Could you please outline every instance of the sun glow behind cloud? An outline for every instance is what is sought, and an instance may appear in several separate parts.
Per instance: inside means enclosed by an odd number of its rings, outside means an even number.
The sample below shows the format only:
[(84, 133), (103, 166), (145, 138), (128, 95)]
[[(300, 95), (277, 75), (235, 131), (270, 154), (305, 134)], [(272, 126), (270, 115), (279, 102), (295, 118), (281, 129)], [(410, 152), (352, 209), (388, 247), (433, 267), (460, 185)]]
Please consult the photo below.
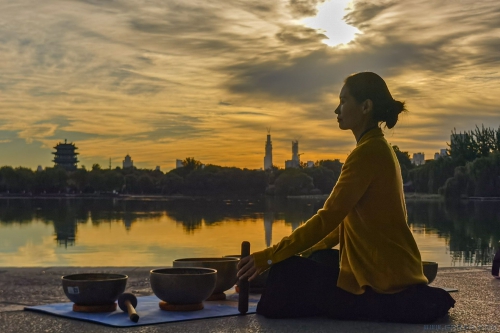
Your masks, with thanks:
[(360, 33), (358, 29), (346, 23), (343, 18), (347, 10), (351, 8), (352, 1), (346, 0), (329, 0), (317, 6), (317, 12), (316, 16), (303, 19), (302, 22), (309, 27), (318, 30), (329, 38), (321, 41), (329, 46), (336, 46), (340, 44), (347, 44), (355, 38), (355, 34)]

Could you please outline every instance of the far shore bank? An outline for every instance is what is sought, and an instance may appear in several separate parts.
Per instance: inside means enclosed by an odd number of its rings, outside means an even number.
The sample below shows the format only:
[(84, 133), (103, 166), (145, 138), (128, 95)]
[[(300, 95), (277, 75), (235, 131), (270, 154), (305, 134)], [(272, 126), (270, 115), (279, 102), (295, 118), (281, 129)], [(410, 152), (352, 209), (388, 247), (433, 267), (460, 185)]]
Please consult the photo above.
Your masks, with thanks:
[[(224, 199), (230, 197), (236, 199), (247, 198), (243, 196), (237, 196), (230, 194), (225, 195), (221, 194), (215, 195), (201, 195), (197, 196), (193, 195), (161, 195), (147, 194), (143, 195), (139, 194), (110, 194), (106, 193), (96, 194), (46, 194), (42, 195), (22, 194), (8, 194), (2, 193), (0, 196), (0, 200), (3, 199), (107, 199), (130, 200), (155, 200), (190, 199), (217, 198)], [(405, 192), (405, 200), (444, 200), (444, 197), (438, 194), (434, 194), (410, 192)], [(330, 194), (317, 194), (313, 195), (294, 195), (286, 196), (287, 199), (327, 199)], [(500, 201), (500, 197), (468, 197), (466, 198), (461, 198), (460, 201)], [(248, 198), (254, 197), (256, 196), (248, 196)], [(264, 193), (262, 196), (266, 196)]]

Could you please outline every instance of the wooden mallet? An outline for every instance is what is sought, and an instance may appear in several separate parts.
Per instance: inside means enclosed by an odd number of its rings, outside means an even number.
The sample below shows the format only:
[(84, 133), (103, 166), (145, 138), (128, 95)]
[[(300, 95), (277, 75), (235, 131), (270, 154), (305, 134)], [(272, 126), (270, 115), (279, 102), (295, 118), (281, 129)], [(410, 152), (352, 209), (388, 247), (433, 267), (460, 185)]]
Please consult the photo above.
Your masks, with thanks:
[[(248, 278), (244, 278), (239, 281), (239, 293), (238, 306), (238, 310), (241, 314), (245, 314), (248, 312), (249, 290), (249, 283)], [(241, 246), (241, 259), (242, 259), (250, 255), (250, 242), (244, 241)]]
[(128, 312), (129, 318), (132, 321), (136, 323), (139, 321), (139, 316), (135, 310), (135, 309), (137, 305), (137, 299), (133, 294), (129, 293), (124, 293), (119, 296), (118, 300), (118, 304), (121, 310), (125, 312)]

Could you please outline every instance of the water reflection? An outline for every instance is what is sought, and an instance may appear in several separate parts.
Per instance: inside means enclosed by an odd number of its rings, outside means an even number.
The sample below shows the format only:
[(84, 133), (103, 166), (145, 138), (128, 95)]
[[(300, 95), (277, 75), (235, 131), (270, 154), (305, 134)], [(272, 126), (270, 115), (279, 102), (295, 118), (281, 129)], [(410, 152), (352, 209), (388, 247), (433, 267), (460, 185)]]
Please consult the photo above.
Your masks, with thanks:
[(463, 265), (470, 264), (479, 265), (490, 264), (500, 238), (500, 211), (498, 207), (498, 202), (477, 201), (467, 202), (423, 201), (416, 201), (407, 203), (409, 223), (413, 226), (414, 233), (421, 233), (436, 234), (440, 237), (445, 239), (451, 259), (452, 265)]
[[(81, 250), (99, 252), (103, 247), (95, 235), (102, 234), (102, 244), (110, 244), (104, 233), (105, 227), (118, 244), (125, 240), (117, 238), (137, 234), (128, 238), (126, 242), (133, 242), (137, 252), (144, 256), (136, 260), (146, 266), (145, 258), (149, 258), (153, 250), (159, 256), (167, 251), (173, 256), (186, 255), (184, 251), (198, 251), (195, 241), (204, 245), (198, 247), (218, 255), (224, 251), (233, 253), (234, 249), (220, 245), (240, 239), (250, 239), (257, 244), (256, 250), (269, 246), (298, 227), (322, 207), (324, 200), (310, 199), (287, 199), (267, 197), (248, 199), (177, 199), (157, 201), (149, 200), (89, 199), (0, 199), (0, 237), (2, 228), (16, 228), (17, 235), (28, 234), (27, 230), (35, 223), (41, 223), (48, 227), (53, 227), (53, 244), (66, 251), (79, 245), (79, 237), (82, 232), (91, 233), (94, 241), (90, 247), (87, 237)], [(438, 201), (411, 201), (407, 203), (409, 223), (425, 259), (430, 258), (438, 251), (447, 256), (435, 260), (443, 262), (444, 266), (457, 265), (479, 265), (490, 264), (497, 244), (500, 239), (500, 211), (496, 202), (449, 203)], [(152, 243), (149, 237), (155, 237), (156, 230), (163, 230), (162, 223), (171, 223), (181, 227), (183, 234), (169, 227), (164, 231), (162, 237), (168, 240), (171, 245), (164, 245), (158, 240)], [(0, 251), (4, 253), (21, 252), (5, 246)], [(126, 236), (120, 236), (116, 228), (120, 225)]]

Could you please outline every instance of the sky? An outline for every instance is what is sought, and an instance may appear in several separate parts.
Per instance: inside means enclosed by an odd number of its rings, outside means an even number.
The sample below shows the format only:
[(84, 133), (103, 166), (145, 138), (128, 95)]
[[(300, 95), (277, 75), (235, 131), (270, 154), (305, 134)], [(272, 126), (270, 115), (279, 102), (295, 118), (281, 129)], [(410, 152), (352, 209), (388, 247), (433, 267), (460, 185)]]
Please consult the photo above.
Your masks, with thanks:
[(78, 147), (80, 164), (88, 168), (94, 164), (121, 166), (125, 155), (130, 154), (136, 167), (169, 170), (175, 167), (175, 160), (193, 157), (203, 163), (254, 169), (262, 168), (267, 128), (271, 129), (274, 164), (284, 168), (284, 161), (291, 158), (291, 140), (298, 140), (302, 161), (339, 158), (343, 162), (356, 143), (352, 132), (339, 130), (334, 112), (344, 77), (356, 72), (373, 70), (385, 79), (394, 98), (406, 102), (409, 113), (401, 116), (397, 125), (384, 133), (390, 143), (409, 153), (422, 152), (429, 158), (448, 144), (452, 130), (467, 131), (483, 125), (497, 129), (500, 123), (500, 2), (493, 0), (401, 0), (397, 1), (295, 0), (188, 0), (138, 0), (134, 1), (92, 0), (3, 0), (0, 4), (0, 165), (22, 166), (31, 168), (53, 166), (53, 147), (66, 139)]

